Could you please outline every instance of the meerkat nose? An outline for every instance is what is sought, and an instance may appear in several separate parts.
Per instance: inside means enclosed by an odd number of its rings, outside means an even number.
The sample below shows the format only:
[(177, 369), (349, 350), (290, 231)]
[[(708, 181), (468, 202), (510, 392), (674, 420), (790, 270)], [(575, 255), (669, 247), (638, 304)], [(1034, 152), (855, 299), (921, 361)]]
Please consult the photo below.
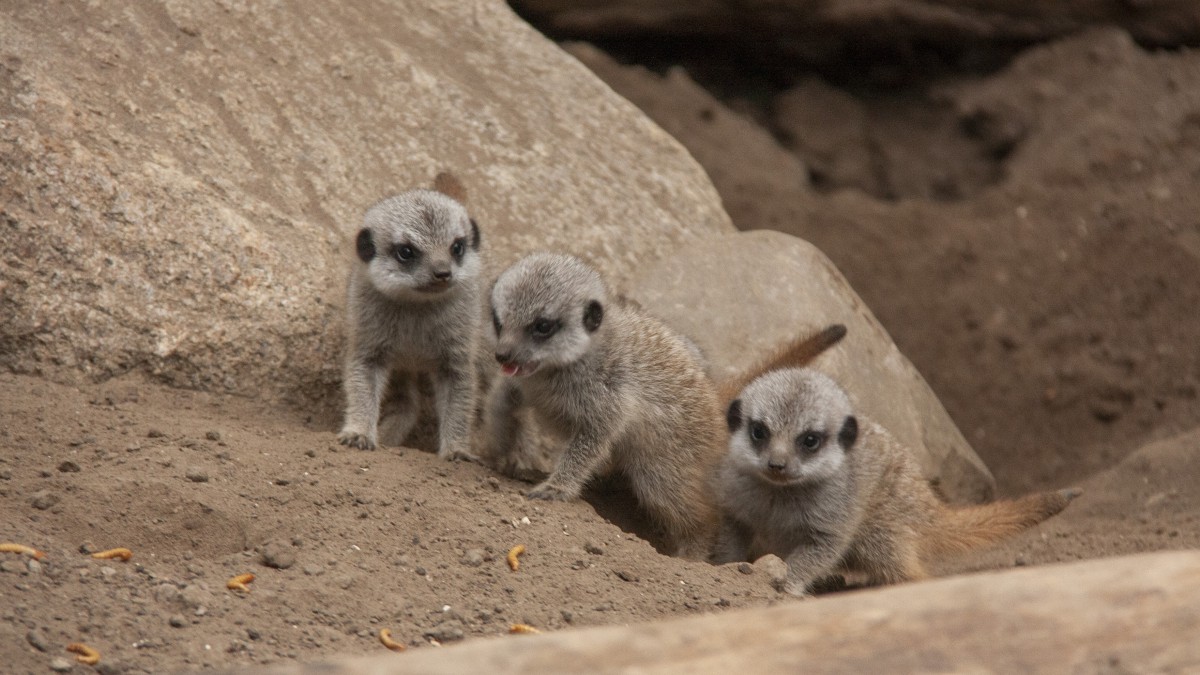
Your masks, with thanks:
[(511, 353), (502, 353), (496, 352), (495, 357), (498, 363), (503, 364), (509, 363), (513, 360)]
[(449, 279), (452, 274), (452, 270), (448, 267), (434, 267), (432, 271), (434, 277), (438, 280), (444, 281)]
[(768, 469), (774, 472), (782, 472), (786, 467), (786, 461), (768, 460)]

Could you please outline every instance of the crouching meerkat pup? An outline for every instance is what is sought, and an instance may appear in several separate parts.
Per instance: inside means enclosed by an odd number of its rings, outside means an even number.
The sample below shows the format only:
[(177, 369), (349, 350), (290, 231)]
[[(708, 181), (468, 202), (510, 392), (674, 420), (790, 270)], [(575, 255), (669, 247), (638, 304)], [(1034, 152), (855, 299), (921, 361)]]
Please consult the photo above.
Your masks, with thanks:
[[(532, 499), (575, 500), (592, 477), (617, 471), (626, 477), (640, 505), (666, 532), (673, 554), (700, 560), (709, 556), (718, 521), (711, 480), (724, 448), (726, 436), (718, 390), (707, 375), (695, 345), (632, 302), (613, 295), (595, 270), (570, 255), (539, 253), (523, 258), (500, 275), (490, 294), (496, 358), (504, 376), (495, 384), (486, 413), (485, 456), (502, 469), (523, 448), (520, 409), (530, 408), (541, 428), (566, 439), (566, 446), (550, 476), (526, 495)], [(825, 344), (811, 339), (792, 350), (819, 352)]]
[(788, 369), (768, 373), (752, 382), (728, 407), (729, 448), (719, 470), (719, 499), (724, 518), (712, 562), (748, 561), (771, 552), (787, 561), (788, 573), (784, 590), (799, 597), (809, 593), (815, 581), (838, 573), (864, 575), (870, 584), (886, 584), (926, 578), (925, 562), (935, 556), (968, 551), (1020, 532), (1060, 512), (1081, 491), (1073, 489), (1029, 495), (1018, 499), (968, 507), (951, 507), (942, 503), (922, 476), (912, 454), (880, 426), (856, 414), (847, 393), (829, 377), (809, 369)]
[(355, 241), (356, 259), (349, 274), (347, 311), (348, 337), (344, 366), (345, 422), (337, 440), (344, 445), (365, 449), (376, 448), (381, 403), (390, 378), (402, 405), (398, 433), (406, 437), (418, 418), (416, 376), (423, 373), (431, 376), (439, 422), (438, 455), (446, 459), (469, 456), (478, 385), (476, 355), (481, 334), (482, 311), (480, 232), (464, 206), (465, 192), (456, 178), (444, 173), (435, 178), (434, 190), (416, 189), (384, 199), (368, 209)]

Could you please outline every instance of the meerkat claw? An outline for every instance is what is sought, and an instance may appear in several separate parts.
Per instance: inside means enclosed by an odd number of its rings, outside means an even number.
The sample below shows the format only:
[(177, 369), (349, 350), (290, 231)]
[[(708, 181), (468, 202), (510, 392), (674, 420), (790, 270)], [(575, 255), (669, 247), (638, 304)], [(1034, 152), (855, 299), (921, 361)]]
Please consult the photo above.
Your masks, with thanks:
[(376, 444), (365, 435), (354, 432), (344, 432), (338, 435), (338, 442), (343, 445), (363, 450), (372, 450), (376, 449)]

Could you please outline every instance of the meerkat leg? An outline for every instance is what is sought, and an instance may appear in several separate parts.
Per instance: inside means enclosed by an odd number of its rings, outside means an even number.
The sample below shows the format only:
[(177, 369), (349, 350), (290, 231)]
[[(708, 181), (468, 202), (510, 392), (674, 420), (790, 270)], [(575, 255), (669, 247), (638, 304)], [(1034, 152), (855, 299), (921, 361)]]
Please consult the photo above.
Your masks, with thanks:
[(567, 501), (578, 498), (584, 486), (611, 457), (611, 444), (610, 437), (602, 434), (596, 429), (584, 427), (576, 432), (561, 455), (551, 475), (527, 494), (528, 498)]
[(804, 597), (808, 595), (814, 581), (834, 574), (845, 551), (845, 542), (840, 538), (817, 536), (810, 539), (792, 551), (786, 558), (788, 574), (781, 590), (798, 597)]
[(404, 444), (419, 419), (421, 400), (417, 378), (414, 374), (394, 371), (386, 389), (389, 393), (382, 399), (378, 425), (377, 439), (378, 445), (395, 444)]
[(467, 363), (465, 367), (444, 370), (435, 374), (433, 379), (439, 423), (439, 443), (438, 456), (444, 459), (473, 458), (470, 448), (471, 436), (473, 427), (475, 402), (477, 383), (473, 364)]
[(491, 391), (484, 413), (484, 431), (480, 454), (482, 458), (500, 472), (511, 477), (519, 461), (523, 431), (522, 419), (519, 413), (524, 406), (523, 396), (519, 387), (510, 380), (505, 379), (497, 381)]
[(376, 449), (378, 421), (382, 399), (388, 378), (388, 368), (379, 360), (358, 357), (349, 360), (345, 369), (344, 386), (347, 402), (344, 425), (337, 438), (341, 444), (366, 450)]
[(669, 466), (656, 466), (650, 463), (632, 471), (627, 471), (632, 489), (644, 510), (667, 530), (673, 550), (671, 554), (688, 559), (703, 560), (709, 557), (712, 545), (711, 534), (717, 518), (707, 495), (696, 489), (689, 476), (674, 470)]
[(714, 564), (718, 565), (735, 562), (748, 562), (752, 532), (748, 527), (726, 515), (722, 517), (721, 524), (710, 560)]

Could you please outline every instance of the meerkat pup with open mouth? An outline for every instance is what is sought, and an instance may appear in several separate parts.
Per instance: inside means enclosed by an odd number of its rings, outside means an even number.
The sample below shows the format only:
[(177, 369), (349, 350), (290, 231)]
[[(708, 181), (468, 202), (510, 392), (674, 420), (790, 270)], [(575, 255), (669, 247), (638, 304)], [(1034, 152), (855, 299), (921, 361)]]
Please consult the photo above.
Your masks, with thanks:
[(426, 373), (432, 380), (439, 423), (438, 455), (446, 459), (469, 456), (478, 392), (476, 358), (482, 323), (480, 231), (464, 206), (465, 190), (453, 175), (442, 173), (435, 179), (434, 190), (415, 189), (384, 199), (368, 209), (355, 241), (356, 258), (349, 275), (347, 312), (348, 334), (344, 369), (345, 419), (338, 442), (362, 449), (376, 448), (381, 404), (390, 379), (396, 387), (402, 410), (397, 426), (400, 437), (406, 436), (416, 422), (418, 411), (416, 376)]
[(786, 591), (800, 597), (810, 592), (815, 581), (836, 574), (864, 575), (870, 584), (885, 584), (926, 578), (925, 564), (931, 557), (976, 549), (1027, 529), (1060, 512), (1080, 491), (1072, 489), (1030, 495), (1017, 499), (961, 508), (942, 504), (921, 474), (912, 453), (878, 425), (857, 414), (846, 392), (829, 377), (809, 369), (786, 369), (768, 373), (750, 383), (730, 405), (726, 414), (731, 437), (719, 474), (719, 499), (724, 518), (712, 562), (719, 563), (753, 560), (765, 554), (775, 554), (787, 561)]

